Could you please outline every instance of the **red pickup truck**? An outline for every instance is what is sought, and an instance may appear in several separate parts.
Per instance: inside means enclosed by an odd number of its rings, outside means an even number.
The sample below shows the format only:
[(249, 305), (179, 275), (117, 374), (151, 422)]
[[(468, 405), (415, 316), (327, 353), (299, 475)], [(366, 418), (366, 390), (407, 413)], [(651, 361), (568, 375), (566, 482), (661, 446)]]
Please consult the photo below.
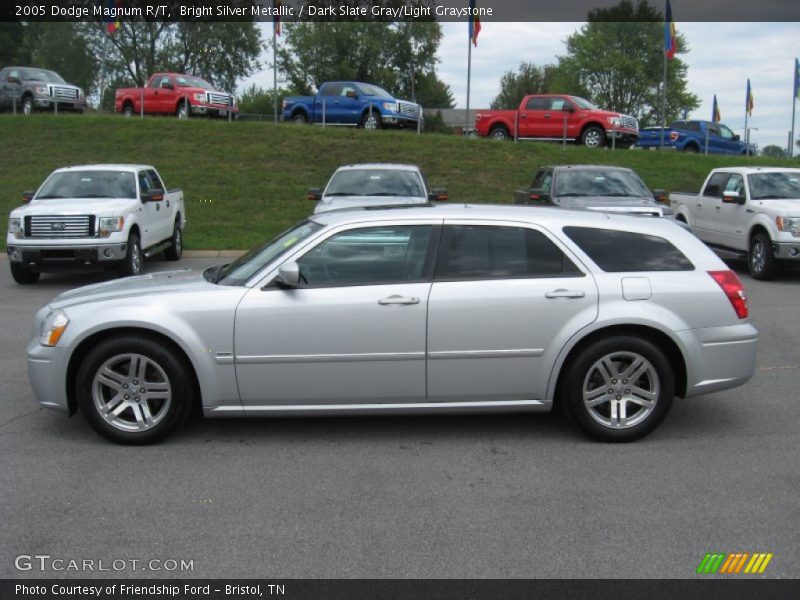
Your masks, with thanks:
[(122, 88), (115, 91), (115, 111), (128, 116), (142, 112), (142, 101), (144, 105), (144, 113), (175, 115), (180, 119), (195, 115), (203, 115), (224, 117), (237, 116), (238, 110), (233, 95), (218, 90), (205, 80), (191, 75), (172, 73), (158, 73), (151, 75), (145, 88)]
[(615, 112), (602, 110), (583, 98), (567, 95), (528, 95), (523, 100), (518, 110), (497, 110), (479, 111), (476, 115), (475, 128), (478, 135), (501, 139), (516, 137), (520, 139), (561, 140), (565, 137), (569, 140), (591, 147), (601, 147), (607, 145), (612, 138), (616, 139), (615, 144), (624, 147), (632, 146), (638, 139), (638, 123), (635, 118)]

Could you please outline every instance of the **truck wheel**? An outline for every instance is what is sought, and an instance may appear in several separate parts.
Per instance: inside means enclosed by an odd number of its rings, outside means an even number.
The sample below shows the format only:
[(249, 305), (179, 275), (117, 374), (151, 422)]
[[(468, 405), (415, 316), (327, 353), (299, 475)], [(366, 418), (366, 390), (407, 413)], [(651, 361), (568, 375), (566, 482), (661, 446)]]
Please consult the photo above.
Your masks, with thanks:
[(774, 257), (771, 241), (767, 235), (763, 233), (756, 233), (751, 240), (748, 257), (748, 265), (751, 276), (755, 279), (764, 281), (773, 280), (777, 272), (777, 263)]
[(606, 138), (604, 130), (598, 126), (590, 126), (585, 129), (581, 135), (580, 142), (585, 146), (589, 148), (597, 148), (606, 146)]
[(123, 115), (126, 117), (132, 117), (134, 114), (134, 108), (132, 104), (130, 103), (126, 103), (123, 108)]
[(178, 221), (176, 221), (174, 227), (173, 233), (170, 239), (172, 245), (164, 250), (164, 254), (166, 259), (170, 261), (175, 261), (180, 260), (182, 253), (182, 232)]
[(510, 134), (506, 127), (501, 125), (497, 125), (492, 128), (489, 134), (489, 138), (497, 140), (506, 140), (510, 138)]
[(366, 130), (376, 130), (381, 128), (381, 117), (379, 113), (373, 110), (372, 113), (367, 112), (362, 119), (361, 123), (361, 127)]
[(97, 344), (87, 355), (78, 369), (75, 390), (78, 405), (91, 427), (101, 435), (117, 443), (142, 445), (156, 442), (164, 438), (183, 422), (189, 411), (193, 389), (190, 369), (185, 360), (169, 347), (150, 337), (142, 335), (112, 336)]
[(128, 238), (126, 255), (119, 267), (119, 272), (121, 276), (132, 276), (139, 275), (142, 271), (142, 266), (143, 260), (139, 236), (135, 233), (131, 233)]
[(189, 119), (190, 112), (187, 106), (187, 102), (181, 101), (178, 106), (177, 110), (176, 115), (178, 119)]
[(696, 154), (699, 150), (695, 145), (691, 144), (688, 144), (684, 149), (684, 153), (691, 154)]
[(292, 123), (296, 125), (303, 125), (307, 123), (307, 119), (305, 115), (302, 113), (298, 112), (293, 115), (291, 119)]
[(40, 273), (36, 271), (33, 271), (17, 263), (11, 262), (10, 266), (12, 277), (16, 283), (23, 285), (37, 283), (40, 278)]
[(25, 115), (29, 115), (33, 114), (34, 110), (34, 102), (32, 96), (25, 96), (22, 101), (22, 113)]
[(657, 346), (643, 338), (631, 335), (620, 335), (599, 340), (582, 350), (571, 363), (562, 378), (563, 386), (559, 401), (565, 403), (564, 408), (571, 420), (593, 439), (606, 442), (630, 442), (645, 436), (657, 427), (669, 411), (674, 395), (674, 375), (672, 367), (665, 355)]

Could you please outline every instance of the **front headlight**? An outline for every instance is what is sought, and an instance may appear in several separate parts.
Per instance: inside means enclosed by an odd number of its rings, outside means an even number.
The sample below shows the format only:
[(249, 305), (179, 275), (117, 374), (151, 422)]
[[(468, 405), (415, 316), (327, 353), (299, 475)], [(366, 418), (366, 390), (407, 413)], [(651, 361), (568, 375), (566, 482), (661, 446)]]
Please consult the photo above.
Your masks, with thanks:
[(84, 95), (84, 90), (83, 90), (79, 88), (78, 91), (78, 95), (80, 99), (83, 99), (85, 94)]
[(194, 99), (199, 102), (205, 102), (206, 100), (206, 94), (202, 93), (197, 93), (193, 94)]
[(70, 322), (67, 316), (62, 310), (56, 310), (50, 312), (41, 325), (38, 341), (41, 345), (51, 347), (56, 345)]
[(19, 239), (23, 237), (24, 235), (20, 218), (9, 218), (8, 227), (8, 233), (14, 236), (14, 238)]
[(98, 232), (100, 237), (108, 237), (113, 232), (123, 231), (124, 225), (124, 217), (103, 217), (99, 219)]
[(795, 237), (800, 237), (800, 217), (776, 217), (776, 225), (779, 231), (790, 232)]
[(622, 122), (621, 118), (617, 117), (609, 117), (608, 116), (607, 121), (613, 126), (619, 127), (622, 126)]
[(397, 103), (393, 102), (383, 102), (383, 108), (388, 111), (393, 112), (399, 112), (399, 108)]
[(33, 89), (37, 95), (49, 95), (49, 90), (47, 86), (37, 86)]

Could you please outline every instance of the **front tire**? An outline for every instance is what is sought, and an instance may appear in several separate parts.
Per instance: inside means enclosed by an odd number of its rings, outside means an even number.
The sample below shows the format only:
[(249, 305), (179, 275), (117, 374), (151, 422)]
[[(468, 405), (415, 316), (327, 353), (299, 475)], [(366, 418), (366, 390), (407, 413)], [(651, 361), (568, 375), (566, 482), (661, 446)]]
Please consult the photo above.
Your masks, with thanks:
[(77, 373), (75, 391), (78, 405), (91, 427), (101, 435), (117, 443), (137, 445), (150, 444), (163, 439), (188, 417), (193, 389), (190, 368), (182, 357), (159, 341), (143, 335), (123, 335), (109, 338), (99, 343), (87, 354)]
[(590, 126), (585, 129), (581, 135), (581, 143), (588, 148), (598, 148), (606, 146), (606, 136), (604, 130), (598, 126)]
[(361, 127), (366, 130), (376, 130), (380, 129), (382, 125), (380, 113), (373, 111), (371, 112), (373, 113), (367, 112), (362, 119), (361, 123)]
[(765, 233), (756, 233), (751, 240), (748, 256), (748, 266), (751, 276), (755, 279), (764, 281), (768, 281), (774, 279), (777, 273), (778, 267), (773, 251), (770, 238)]
[(23, 285), (32, 284), (38, 282), (40, 278), (40, 273), (36, 271), (33, 271), (17, 263), (11, 262), (10, 267), (12, 277), (16, 283)]
[(188, 119), (190, 114), (189, 108), (186, 101), (181, 101), (176, 110), (176, 115), (178, 119)]
[(34, 102), (32, 96), (25, 96), (22, 101), (22, 113), (25, 115), (32, 115), (34, 112)]
[(640, 439), (655, 429), (665, 417), (673, 401), (675, 385), (673, 368), (661, 349), (644, 338), (631, 335), (619, 335), (597, 341), (584, 348), (571, 362), (565, 373), (561, 397), (557, 400), (564, 403), (564, 407), (571, 420), (590, 437), (603, 442), (628, 442)]
[(173, 233), (170, 239), (172, 245), (164, 250), (165, 258), (170, 261), (179, 261), (182, 255), (182, 231), (179, 222), (176, 220), (174, 227)]
[(133, 276), (141, 274), (142, 271), (143, 259), (140, 240), (138, 234), (131, 233), (128, 239), (126, 256), (119, 267), (119, 272), (121, 276)]

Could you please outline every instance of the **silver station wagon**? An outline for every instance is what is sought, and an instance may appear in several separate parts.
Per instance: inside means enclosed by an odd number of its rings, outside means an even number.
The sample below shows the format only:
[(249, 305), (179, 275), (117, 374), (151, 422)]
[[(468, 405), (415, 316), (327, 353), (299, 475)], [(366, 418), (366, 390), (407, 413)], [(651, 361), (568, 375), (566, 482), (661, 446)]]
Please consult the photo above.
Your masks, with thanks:
[(83, 414), (99, 433), (116, 442), (141, 444), (159, 441), (180, 425), (193, 405), (200, 404), (206, 417), (464, 413), (473, 412), (544, 412), (559, 404), (578, 427), (598, 441), (627, 442), (648, 434), (664, 419), (675, 396), (686, 398), (743, 385), (754, 373), (758, 335), (748, 318), (746, 297), (740, 279), (695, 237), (668, 220), (512, 206), (431, 206), (361, 209), (317, 214), (233, 263), (196, 272), (188, 270), (157, 273), (92, 285), (61, 294), (36, 315), (27, 361), (35, 395), (44, 406)]

